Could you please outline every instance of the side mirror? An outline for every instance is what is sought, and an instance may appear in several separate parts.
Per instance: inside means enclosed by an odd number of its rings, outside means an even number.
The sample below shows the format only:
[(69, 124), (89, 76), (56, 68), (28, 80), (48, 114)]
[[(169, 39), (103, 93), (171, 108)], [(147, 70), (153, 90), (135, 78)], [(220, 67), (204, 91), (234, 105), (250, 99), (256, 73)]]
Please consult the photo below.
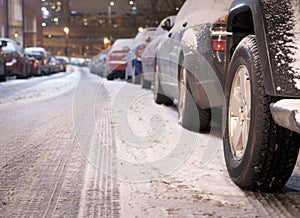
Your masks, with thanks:
[(171, 20), (169, 19), (167, 19), (161, 27), (163, 29), (167, 31), (170, 31), (172, 29), (173, 25), (171, 24)]
[(0, 41), (0, 48), (8, 46), (7, 45), (7, 41)]
[(150, 43), (152, 40), (153, 39), (149, 36), (146, 40), (146, 43)]

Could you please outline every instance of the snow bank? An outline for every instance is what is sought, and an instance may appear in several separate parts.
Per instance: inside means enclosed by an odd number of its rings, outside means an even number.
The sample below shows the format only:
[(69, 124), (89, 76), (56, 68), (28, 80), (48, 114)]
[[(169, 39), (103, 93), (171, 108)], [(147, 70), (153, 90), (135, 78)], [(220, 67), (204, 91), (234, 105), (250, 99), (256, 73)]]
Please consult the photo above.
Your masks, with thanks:
[(300, 101), (297, 99), (284, 99), (279, 101), (274, 104), (275, 107), (280, 108), (283, 110), (289, 111), (291, 112), (295, 112), (295, 118), (298, 125), (300, 126)]
[(44, 98), (51, 97), (65, 93), (75, 88), (80, 78), (80, 72), (73, 67), (69, 67), (67, 71), (69, 73), (60, 73), (49, 76), (35, 78), (31, 78), (26, 80), (11, 80), (0, 84), (0, 105), (18, 102), (26, 102), (40, 99)]

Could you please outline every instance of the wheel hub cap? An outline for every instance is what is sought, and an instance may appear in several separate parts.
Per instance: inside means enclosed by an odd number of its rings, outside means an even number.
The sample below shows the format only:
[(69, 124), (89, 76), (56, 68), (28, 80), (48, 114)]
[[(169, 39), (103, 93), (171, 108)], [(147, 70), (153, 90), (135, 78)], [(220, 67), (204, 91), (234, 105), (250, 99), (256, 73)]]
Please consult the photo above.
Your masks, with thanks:
[(235, 158), (236, 159), (240, 160), (243, 156), (245, 152), (247, 146), (249, 134), (251, 114), (251, 89), (249, 76), (249, 72), (245, 65), (241, 65), (238, 69), (233, 80), (229, 101), (228, 120), (229, 139), (232, 153)]

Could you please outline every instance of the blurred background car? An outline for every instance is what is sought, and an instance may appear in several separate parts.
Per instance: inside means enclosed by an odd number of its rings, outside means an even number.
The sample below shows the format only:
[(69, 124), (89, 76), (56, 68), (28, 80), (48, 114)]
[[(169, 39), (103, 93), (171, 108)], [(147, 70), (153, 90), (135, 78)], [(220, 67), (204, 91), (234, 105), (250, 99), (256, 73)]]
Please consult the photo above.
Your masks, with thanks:
[(106, 67), (104, 76), (106, 76), (108, 80), (112, 80), (116, 78), (118, 78), (125, 79), (126, 61), (128, 53), (134, 42), (134, 38), (122, 38), (124, 39), (119, 39), (115, 41), (111, 48), (107, 56), (106, 63), (105, 62)]
[(50, 67), (48, 61), (48, 55), (47, 50), (41, 47), (28, 47), (26, 48), (25, 49), (25, 53), (26, 55), (34, 57), (35, 59), (39, 61), (39, 63), (41, 70), (41, 74), (45, 75), (49, 75), (50, 73)]
[(66, 72), (66, 70), (67, 62), (65, 58), (61, 56), (55, 56), (54, 58), (56, 59), (58, 66), (59, 64), (60, 72)]
[(105, 64), (107, 57), (108, 53), (110, 49), (107, 49), (105, 50), (94, 57), (92, 59), (89, 65), (90, 71), (92, 73), (98, 75), (102, 77), (104, 77), (105, 71)]
[(6, 76), (15, 76), (18, 78), (26, 78), (29, 76), (30, 72), (28, 72), (28, 61), (25, 57), (24, 48), (14, 40), (7, 38), (0, 38), (0, 41), (4, 41), (6, 44), (6, 46), (2, 47), (2, 51), (5, 53), (6, 61)]
[(30, 71), (30, 75), (33, 76), (41, 76), (42, 74), (41, 68), (41, 64), (39, 60), (37, 59), (32, 55), (26, 54), (25, 52), (25, 57), (27, 61), (27, 65), (26, 63), (28, 69), (26, 70)]
[(162, 20), (160, 24), (155, 32), (152, 40), (146, 47), (143, 53), (142, 57), (142, 61), (143, 74), (141, 78), (141, 80), (142, 88), (149, 89), (150, 89), (153, 81), (154, 81), (155, 61), (155, 53), (158, 45), (162, 39), (164, 39), (168, 38), (168, 31), (173, 27), (175, 18), (177, 16), (169, 16)]
[(2, 52), (2, 47), (5, 47), (7, 45), (6, 42), (7, 41), (0, 41), (0, 81), (5, 81), (6, 79), (5, 71), (6, 69), (6, 64), (5, 55), (3, 51)]
[(134, 70), (133, 75), (133, 82), (136, 84), (140, 84), (141, 82), (141, 76), (143, 73), (142, 60), (142, 56), (146, 46), (145, 44), (140, 44), (134, 49), (135, 53), (135, 57), (133, 61)]
[(61, 65), (59, 61), (54, 57), (56, 56), (50, 56), (48, 60), (48, 63), (50, 67), (50, 74), (54, 74), (60, 72), (61, 72)]
[(77, 57), (72, 57), (70, 58), (69, 59), (69, 64), (77, 66), (84, 66), (85, 58)]
[(130, 49), (130, 50), (126, 58), (126, 62), (127, 64), (125, 74), (125, 79), (136, 83), (139, 81), (135, 82), (135, 77), (136, 73), (135, 69), (134, 62), (137, 56), (137, 52), (139, 47), (141, 46), (145, 46), (150, 43), (156, 31), (156, 27), (150, 27), (143, 29), (141, 32), (137, 33), (134, 39), (133, 45)]

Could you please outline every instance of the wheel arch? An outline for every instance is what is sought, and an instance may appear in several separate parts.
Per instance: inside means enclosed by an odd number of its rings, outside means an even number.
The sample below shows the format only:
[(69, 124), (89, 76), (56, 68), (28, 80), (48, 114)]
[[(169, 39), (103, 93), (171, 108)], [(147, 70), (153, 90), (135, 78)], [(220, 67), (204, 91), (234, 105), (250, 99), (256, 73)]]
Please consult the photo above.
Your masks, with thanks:
[(227, 26), (227, 31), (232, 33), (232, 36), (227, 36), (226, 65), (226, 73), (228, 70), (229, 64), (232, 58), (232, 56), (237, 46), (243, 38), (249, 35), (255, 35), (257, 42), (258, 49), (259, 53), (259, 57), (261, 64), (265, 86), (266, 92), (269, 95), (276, 95), (275, 85), (272, 74), (270, 56), (268, 48), (268, 44), (267, 37), (265, 29), (264, 19), (261, 7), (258, 0), (252, 1), (248, 1), (246, 0), (244, 4), (233, 4), (229, 12)]

